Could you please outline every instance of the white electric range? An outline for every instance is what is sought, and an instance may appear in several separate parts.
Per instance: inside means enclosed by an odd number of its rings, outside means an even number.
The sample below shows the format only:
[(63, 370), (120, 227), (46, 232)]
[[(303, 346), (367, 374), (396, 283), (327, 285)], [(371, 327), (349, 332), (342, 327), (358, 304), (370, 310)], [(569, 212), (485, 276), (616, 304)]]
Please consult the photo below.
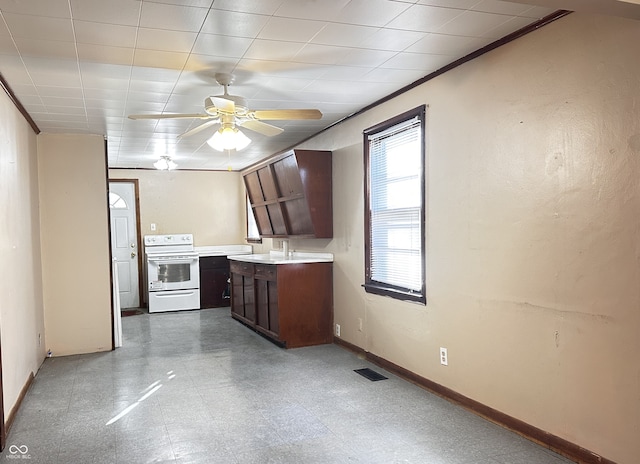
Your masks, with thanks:
[(194, 249), (192, 234), (173, 234), (169, 235), (144, 235), (144, 240), (147, 269), (148, 308), (150, 313), (183, 310), (200, 309), (200, 300), (199, 255)]

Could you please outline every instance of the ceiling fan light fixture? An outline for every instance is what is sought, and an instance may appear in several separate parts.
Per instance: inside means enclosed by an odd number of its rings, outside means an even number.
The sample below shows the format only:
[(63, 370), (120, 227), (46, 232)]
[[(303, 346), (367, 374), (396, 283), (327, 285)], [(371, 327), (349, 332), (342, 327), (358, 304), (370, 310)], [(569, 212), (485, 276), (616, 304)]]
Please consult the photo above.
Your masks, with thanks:
[(153, 166), (157, 169), (160, 170), (172, 170), (176, 168), (177, 164), (173, 162), (169, 156), (161, 156), (161, 158), (155, 162)]
[(239, 151), (248, 146), (251, 141), (252, 140), (234, 126), (223, 126), (215, 132), (213, 136), (207, 140), (207, 143), (214, 149), (218, 151), (233, 150)]

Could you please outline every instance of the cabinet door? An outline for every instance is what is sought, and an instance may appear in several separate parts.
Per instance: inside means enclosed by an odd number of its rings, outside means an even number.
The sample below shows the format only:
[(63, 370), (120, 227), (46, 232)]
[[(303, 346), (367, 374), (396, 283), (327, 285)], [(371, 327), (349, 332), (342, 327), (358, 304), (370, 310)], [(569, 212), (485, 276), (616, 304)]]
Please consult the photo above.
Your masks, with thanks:
[(225, 256), (206, 256), (200, 258), (200, 298), (201, 308), (208, 308), (229, 306), (229, 286), (228, 282), (229, 276), (229, 262)]
[(243, 276), (244, 312), (244, 316), (250, 323), (255, 323), (256, 319), (255, 301), (254, 286), (254, 281), (253, 277)]
[(290, 155), (274, 163), (273, 167), (275, 174), (276, 182), (282, 197), (286, 197), (305, 194), (296, 159), (294, 155)]
[(275, 265), (256, 265), (255, 270), (256, 301), (257, 313), (256, 325), (276, 336), (279, 334), (278, 303), (277, 282), (277, 269)]
[(257, 172), (260, 182), (262, 189), (262, 193), (266, 201), (271, 200), (276, 200), (279, 196), (277, 188), (273, 178), (273, 174), (269, 165), (257, 170)]
[(245, 317), (244, 302), (244, 276), (236, 273), (232, 273), (231, 309), (232, 313), (236, 314), (238, 316), (243, 318)]
[(260, 235), (263, 236), (270, 236), (274, 234), (270, 219), (268, 213), (267, 206), (263, 205), (261, 206), (257, 206), (253, 208), (254, 214)]
[(257, 172), (252, 172), (244, 176), (245, 185), (249, 198), (251, 204), (262, 202), (264, 199), (260, 182)]
[(274, 235), (288, 235), (288, 231), (285, 220), (280, 203), (276, 203), (267, 205), (267, 209), (273, 234)]

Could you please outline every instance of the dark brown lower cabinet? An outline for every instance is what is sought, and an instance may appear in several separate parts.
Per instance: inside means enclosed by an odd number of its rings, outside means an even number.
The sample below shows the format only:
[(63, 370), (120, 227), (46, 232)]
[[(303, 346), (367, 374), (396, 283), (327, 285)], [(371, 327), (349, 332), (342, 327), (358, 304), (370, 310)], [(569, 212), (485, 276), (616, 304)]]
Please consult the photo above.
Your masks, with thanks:
[(231, 278), (231, 308), (232, 316), (249, 324), (255, 324), (255, 304), (253, 268), (253, 264), (247, 263), (238, 263), (232, 260), (230, 264)]
[(232, 298), (231, 312), (232, 316), (281, 345), (289, 348), (332, 343), (333, 302), (332, 287), (332, 263), (302, 263), (273, 265), (263, 264), (255, 264), (231, 260)]
[(229, 260), (224, 256), (206, 256), (200, 258), (200, 306), (202, 309), (207, 308), (222, 307), (229, 306), (230, 302), (229, 287), (228, 280), (230, 275)]

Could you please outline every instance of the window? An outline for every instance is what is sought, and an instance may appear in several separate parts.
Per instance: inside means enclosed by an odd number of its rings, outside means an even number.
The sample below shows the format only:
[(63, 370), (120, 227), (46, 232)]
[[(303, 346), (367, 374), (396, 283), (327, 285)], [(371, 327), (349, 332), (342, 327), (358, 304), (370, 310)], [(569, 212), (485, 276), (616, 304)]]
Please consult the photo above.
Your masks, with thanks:
[(256, 221), (250, 201), (248, 195), (246, 199), (246, 204), (247, 212), (246, 210), (247, 218), (247, 236), (246, 241), (252, 243), (261, 243), (262, 240), (260, 236)]
[(425, 107), (422, 106), (364, 131), (365, 173), (365, 287), (366, 292), (384, 295), (400, 299), (426, 303), (424, 239), (425, 235), (424, 215), (425, 207), (424, 160)]
[(124, 199), (117, 194), (112, 192), (109, 192), (109, 204), (110, 208), (115, 209), (127, 209), (128, 207)]

